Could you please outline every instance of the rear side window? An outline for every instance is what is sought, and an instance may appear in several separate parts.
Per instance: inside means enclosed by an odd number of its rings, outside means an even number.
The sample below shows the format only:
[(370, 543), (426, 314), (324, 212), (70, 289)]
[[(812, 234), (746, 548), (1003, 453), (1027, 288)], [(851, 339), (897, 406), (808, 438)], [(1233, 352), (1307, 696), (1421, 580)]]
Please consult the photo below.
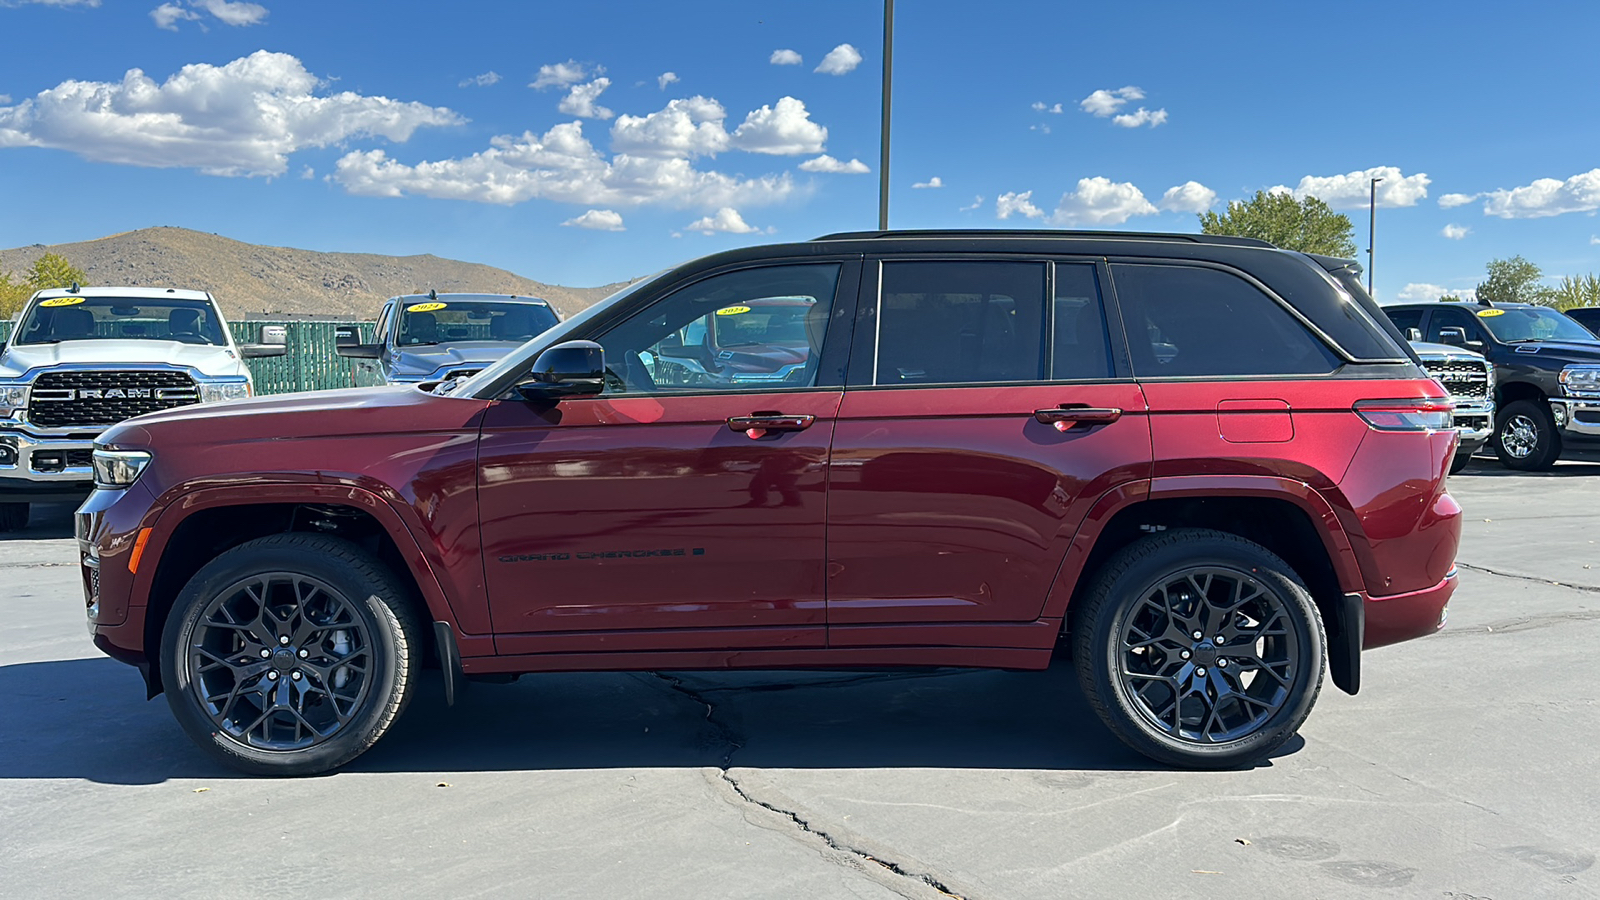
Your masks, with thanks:
[(1046, 268), (1043, 263), (941, 261), (937, 262), (884, 262), (882, 266), (875, 385), (988, 383), (1044, 380), (1044, 315)]
[(1105, 379), (1112, 375), (1109, 346), (1095, 267), (1091, 264), (1063, 264), (1055, 265), (1051, 380)]
[(1123, 313), (1137, 377), (1184, 377), (1325, 374), (1338, 367), (1339, 358), (1278, 303), (1243, 278), (1221, 270), (1191, 266), (1115, 264), (1111, 267), (1118, 301)]
[(1421, 330), (1422, 311), (1414, 309), (1389, 309), (1385, 308), (1384, 312), (1402, 335), (1408, 335), (1408, 330), (1413, 329)]

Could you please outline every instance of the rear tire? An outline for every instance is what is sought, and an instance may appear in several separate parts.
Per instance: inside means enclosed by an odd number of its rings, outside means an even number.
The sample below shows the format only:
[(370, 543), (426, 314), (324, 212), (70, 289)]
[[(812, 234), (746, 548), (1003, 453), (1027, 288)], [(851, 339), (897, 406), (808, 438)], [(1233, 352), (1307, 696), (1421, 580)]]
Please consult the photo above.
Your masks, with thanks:
[(25, 502), (9, 502), (0, 504), (0, 533), (22, 530), (28, 523), (30, 511), (30, 505)]
[(164, 629), (160, 665), (170, 707), (187, 734), (215, 759), (250, 774), (295, 776), (323, 773), (350, 762), (382, 737), (408, 703), (425, 653), (424, 633), (406, 588), (387, 567), (352, 543), (329, 536), (289, 532), (249, 541), (222, 554), (199, 570), (179, 594)]
[(1561, 440), (1547, 403), (1542, 400), (1519, 400), (1506, 405), (1497, 416), (1494, 444), (1497, 456), (1504, 466), (1521, 471), (1543, 471), (1552, 467), (1561, 452)]
[(1288, 565), (1265, 548), (1237, 536), (1213, 530), (1183, 529), (1143, 538), (1115, 554), (1095, 576), (1073, 629), (1075, 663), (1087, 699), (1105, 724), (1129, 747), (1157, 761), (1184, 767), (1219, 770), (1259, 762), (1292, 737), (1311, 712), (1325, 671), (1326, 645), (1322, 622), (1307, 588)]
[(1471, 461), (1472, 454), (1467, 452), (1458, 452), (1452, 461), (1449, 470), (1449, 474), (1457, 474), (1464, 470)]

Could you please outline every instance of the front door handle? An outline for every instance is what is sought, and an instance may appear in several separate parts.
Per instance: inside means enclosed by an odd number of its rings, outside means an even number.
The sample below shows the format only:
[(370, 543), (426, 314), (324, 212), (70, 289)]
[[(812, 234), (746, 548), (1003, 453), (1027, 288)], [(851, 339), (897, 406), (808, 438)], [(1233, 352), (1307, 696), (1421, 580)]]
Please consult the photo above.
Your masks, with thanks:
[(1058, 431), (1065, 432), (1080, 425), (1089, 427), (1113, 422), (1120, 418), (1123, 411), (1119, 408), (1101, 408), (1082, 406), (1066, 406), (1054, 408), (1038, 409), (1033, 414), (1035, 419), (1043, 424), (1053, 425)]
[(752, 439), (757, 439), (770, 432), (784, 432), (801, 431), (811, 426), (815, 420), (814, 415), (788, 415), (776, 412), (758, 412), (748, 416), (732, 417), (727, 420), (731, 430), (743, 432)]

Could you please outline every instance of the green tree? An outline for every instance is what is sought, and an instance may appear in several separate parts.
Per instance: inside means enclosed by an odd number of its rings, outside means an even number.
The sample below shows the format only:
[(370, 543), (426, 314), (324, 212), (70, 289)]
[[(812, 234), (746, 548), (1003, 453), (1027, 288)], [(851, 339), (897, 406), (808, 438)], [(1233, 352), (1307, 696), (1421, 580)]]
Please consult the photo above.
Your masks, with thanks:
[(1586, 276), (1565, 276), (1551, 293), (1551, 305), (1561, 310), (1600, 306), (1600, 276), (1590, 274)]
[(81, 284), (87, 283), (88, 277), (84, 271), (73, 266), (67, 258), (61, 255), (47, 252), (38, 258), (30, 268), (26, 282), (33, 290), (42, 290), (67, 287), (74, 283)]
[(1333, 212), (1322, 200), (1309, 196), (1298, 202), (1290, 193), (1257, 191), (1254, 197), (1245, 201), (1231, 201), (1223, 214), (1209, 211), (1199, 214), (1203, 234), (1242, 236), (1267, 240), (1281, 248), (1344, 258), (1354, 258), (1353, 226), (1348, 216)]
[(1535, 264), (1518, 255), (1507, 259), (1495, 259), (1487, 264), (1488, 278), (1477, 286), (1477, 296), (1495, 303), (1512, 302), (1521, 303), (1552, 304), (1554, 292), (1540, 283), (1543, 276), (1542, 270)]
[(33, 292), (26, 282), (14, 280), (14, 274), (9, 272), (0, 272), (0, 318), (9, 318), (19, 311), (23, 305)]

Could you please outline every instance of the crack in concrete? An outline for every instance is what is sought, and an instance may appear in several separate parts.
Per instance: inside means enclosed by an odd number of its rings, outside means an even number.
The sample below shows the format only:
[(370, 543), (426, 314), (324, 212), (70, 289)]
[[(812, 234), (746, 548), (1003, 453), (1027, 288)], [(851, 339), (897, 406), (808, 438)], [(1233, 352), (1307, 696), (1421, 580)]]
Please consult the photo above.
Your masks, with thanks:
[(898, 877), (914, 881), (956, 900), (971, 900), (929, 874), (911, 871), (895, 861), (879, 858), (849, 844), (803, 818), (796, 812), (764, 801), (752, 795), (730, 772), (733, 758), (744, 746), (745, 740), (728, 724), (718, 719), (715, 705), (699, 691), (687, 685), (680, 679), (667, 674), (652, 671), (653, 676), (663, 682), (673, 691), (704, 707), (706, 722), (712, 726), (718, 738), (727, 747), (718, 766), (720, 777), (736, 795), (746, 802), (788, 819), (804, 833), (815, 836), (831, 849), (857, 858)]
[(1456, 567), (1507, 578), (1552, 586), (1557, 586), (1588, 593), (1600, 593), (1600, 587), (1562, 582), (1534, 576), (1522, 575), (1466, 563), (1457, 560)]

